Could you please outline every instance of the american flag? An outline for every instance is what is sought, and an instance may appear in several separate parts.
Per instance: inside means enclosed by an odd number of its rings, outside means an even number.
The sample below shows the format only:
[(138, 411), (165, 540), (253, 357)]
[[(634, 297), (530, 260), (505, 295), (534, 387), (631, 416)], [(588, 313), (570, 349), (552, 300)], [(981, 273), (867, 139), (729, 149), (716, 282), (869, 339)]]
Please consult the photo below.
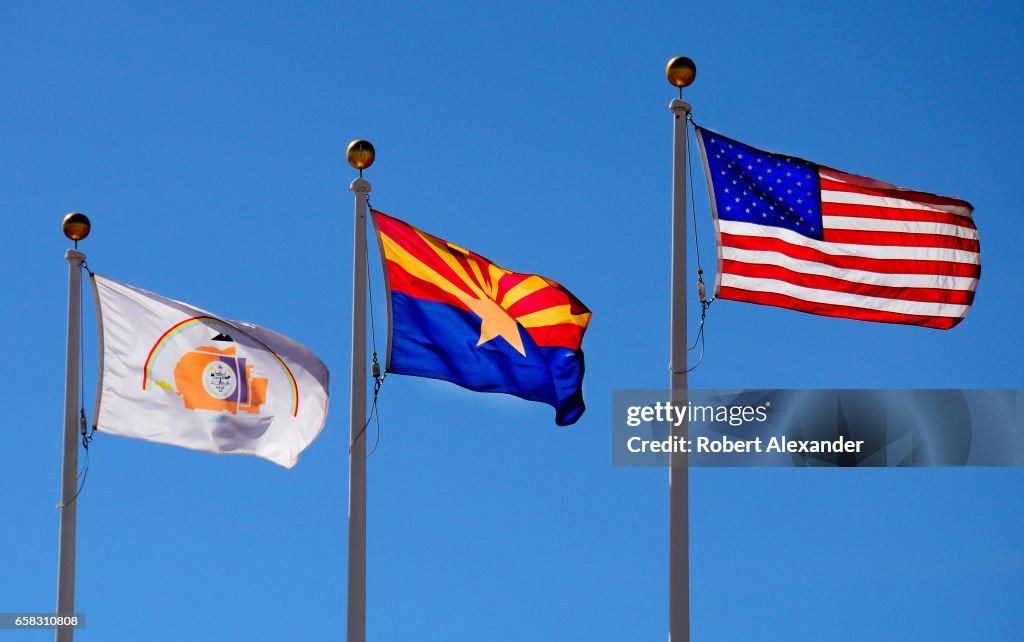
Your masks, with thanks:
[(980, 274), (980, 248), (971, 205), (963, 200), (904, 189), (876, 180), (843, 172), (794, 157), (762, 151), (697, 126), (697, 132), (711, 196), (717, 239), (718, 267), (715, 294), (720, 298), (776, 306), (820, 315), (948, 329), (959, 323), (970, 309)]

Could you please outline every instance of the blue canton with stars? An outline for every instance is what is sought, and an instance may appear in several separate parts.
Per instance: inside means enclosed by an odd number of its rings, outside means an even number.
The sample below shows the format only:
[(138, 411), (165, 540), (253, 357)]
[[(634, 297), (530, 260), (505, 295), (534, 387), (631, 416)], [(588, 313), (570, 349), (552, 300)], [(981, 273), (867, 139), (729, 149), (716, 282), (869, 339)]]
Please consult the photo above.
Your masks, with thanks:
[(720, 219), (753, 223), (784, 228), (814, 239), (823, 240), (820, 185), (816, 164), (798, 158), (765, 152), (699, 127), (697, 131), (703, 141), (707, 165), (713, 187), (717, 214)]

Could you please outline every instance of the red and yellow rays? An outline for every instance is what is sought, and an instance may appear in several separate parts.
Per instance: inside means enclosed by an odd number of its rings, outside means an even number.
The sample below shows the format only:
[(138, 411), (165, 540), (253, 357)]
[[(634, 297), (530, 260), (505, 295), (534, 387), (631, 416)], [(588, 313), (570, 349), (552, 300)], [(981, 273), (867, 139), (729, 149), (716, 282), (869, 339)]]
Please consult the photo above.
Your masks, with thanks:
[(446, 303), (474, 313), (482, 319), (478, 346), (501, 336), (521, 354), (526, 354), (518, 329), (520, 324), (538, 346), (558, 346), (578, 350), (591, 315), (590, 311), (567, 290), (555, 282), (537, 275), (515, 273), (500, 267), (482, 256), (423, 232), (395, 218), (373, 210), (382, 252), (386, 260), (391, 290), (418, 298)]

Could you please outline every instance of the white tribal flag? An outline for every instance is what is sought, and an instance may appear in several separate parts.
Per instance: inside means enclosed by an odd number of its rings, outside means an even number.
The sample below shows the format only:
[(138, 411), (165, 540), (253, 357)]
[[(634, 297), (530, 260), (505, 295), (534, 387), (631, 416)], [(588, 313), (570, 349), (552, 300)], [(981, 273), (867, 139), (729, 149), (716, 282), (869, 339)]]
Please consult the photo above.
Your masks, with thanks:
[(299, 453), (317, 437), (325, 422), (328, 405), (328, 371), (322, 362), (305, 347), (283, 336), (251, 324), (222, 319), (204, 311), (98, 275), (92, 275), (101, 334), (101, 377), (97, 402), (96, 427), (102, 432), (221, 454), (253, 454), (290, 469), (297, 461)]

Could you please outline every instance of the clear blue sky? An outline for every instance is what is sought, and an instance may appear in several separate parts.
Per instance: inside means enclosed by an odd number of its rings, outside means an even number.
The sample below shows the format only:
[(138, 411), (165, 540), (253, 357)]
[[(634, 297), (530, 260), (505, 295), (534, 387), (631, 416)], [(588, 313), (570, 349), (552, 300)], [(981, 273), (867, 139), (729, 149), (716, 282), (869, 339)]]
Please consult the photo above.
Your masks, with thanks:
[[(667, 616), (667, 471), (611, 467), (611, 390), (667, 386), (671, 128), (664, 63), (675, 54), (694, 57), (700, 70), (687, 95), (699, 122), (745, 142), (922, 190), (963, 197), (975, 204), (984, 268), (975, 306), (963, 324), (948, 332), (828, 319), (731, 302), (715, 303), (707, 324), (708, 356), (690, 381), (696, 387), (1021, 387), (1022, 220), (1018, 195), (1024, 9), (1019, 2), (705, 3), (599, 2), (583, 3), (237, 3), (6, 3), (0, 11), (2, 245), (4, 347), (0, 525), (0, 611), (52, 611), (55, 599), (67, 267), (59, 222), (66, 211), (84, 210), (95, 225), (83, 247), (95, 271), (232, 318), (258, 323), (303, 342), (331, 368), (333, 398), (326, 428), (291, 471), (248, 457), (222, 457), (103, 435), (94, 442), (87, 488), (79, 500), (77, 605), (89, 616), (84, 641), (340, 639), (344, 633), (349, 329), (352, 201), (343, 148), (354, 137), (371, 139), (379, 155), (368, 175), (374, 206), (518, 271), (542, 273), (568, 286), (595, 312), (585, 340), (587, 413), (575, 427), (559, 429), (550, 407), (411, 378), (389, 378), (382, 399), (383, 437), (369, 464), (368, 633), (372, 640), (665, 640)], [(1017, 640), (1024, 625), (1019, 599), (1024, 592), (1024, 471), (992, 469), (851, 470), (694, 470), (691, 475), (692, 605), (694, 640)], [(706, 267), (714, 264), (707, 192), (698, 184), (696, 205)], [(96, 370), (95, 323), (87, 307), (86, 385), (90, 414)], [(7, 632), (2, 640), (52, 640), (52, 632)]]

